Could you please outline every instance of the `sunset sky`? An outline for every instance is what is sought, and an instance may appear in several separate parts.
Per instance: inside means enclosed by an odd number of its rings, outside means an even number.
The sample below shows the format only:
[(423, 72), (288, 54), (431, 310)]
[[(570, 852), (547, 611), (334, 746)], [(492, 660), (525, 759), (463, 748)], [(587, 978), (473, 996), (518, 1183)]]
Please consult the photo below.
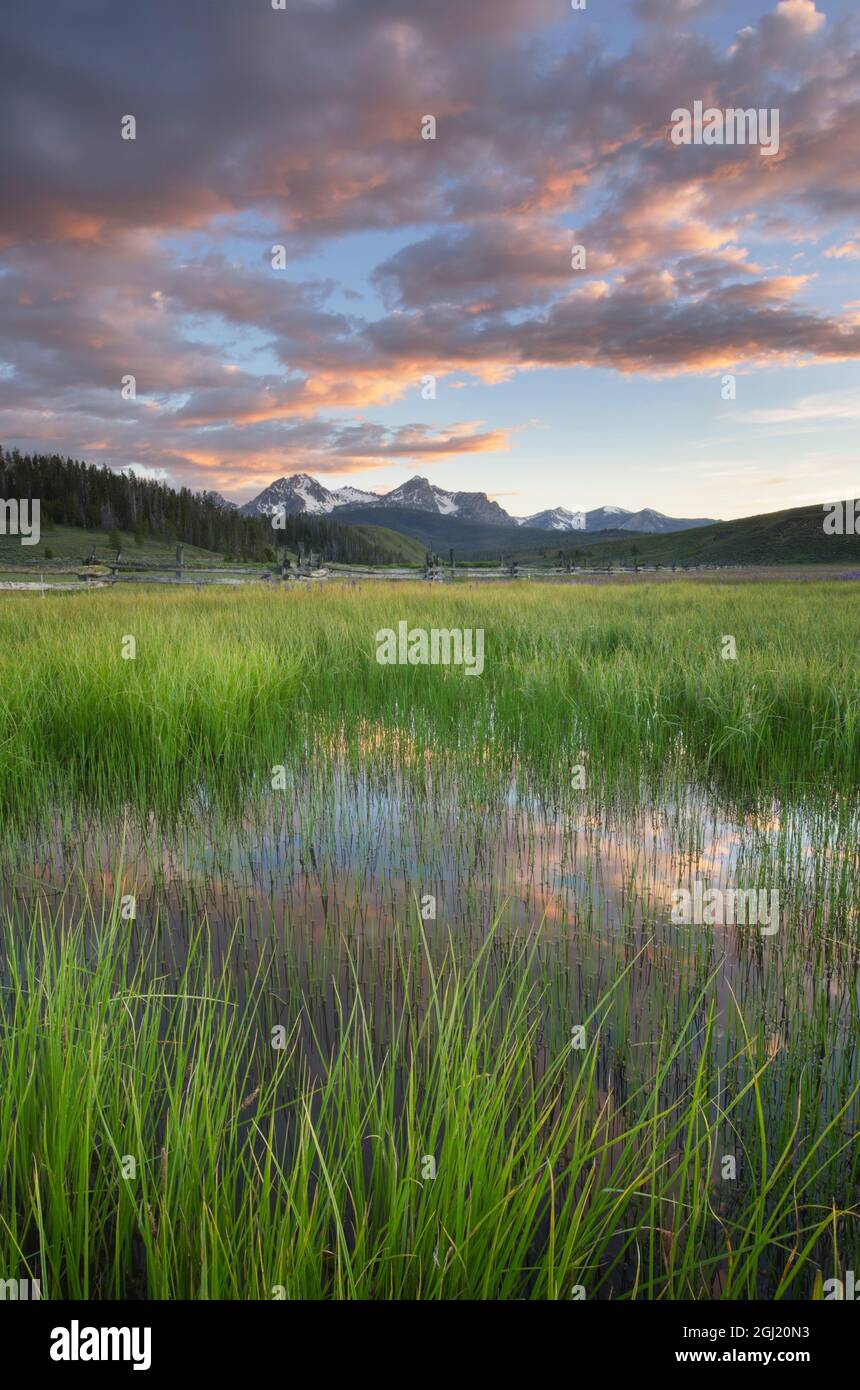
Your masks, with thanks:
[[(266, 0), (33, 0), (0, 18), (0, 443), (127, 467), (245, 501), (282, 473), (310, 472), (332, 487), (346, 482), (383, 492), (417, 472), (444, 488), (487, 491), (515, 515), (551, 507), (652, 506), (675, 515), (729, 517), (858, 495), (860, 426), (860, 13), (855, 0), (590, 0), (582, 13), (560, 0), (294, 0), (278, 11)], [(672, 111), (694, 104), (780, 109), (780, 153), (766, 158), (756, 146), (675, 146), (669, 138)], [(737, 374), (737, 400), (723, 400), (723, 374)], [(137, 400), (122, 400), (121, 378), (136, 376)], [(587, 269), (571, 269), (573, 244), (586, 247)], [(423, 116), (436, 117), (436, 140), (421, 139)], [(272, 268), (272, 246), (286, 247), (286, 269)], [(136, 140), (120, 137), (127, 114), (136, 117)], [(421, 381), (436, 376), (436, 399), (423, 399)]]

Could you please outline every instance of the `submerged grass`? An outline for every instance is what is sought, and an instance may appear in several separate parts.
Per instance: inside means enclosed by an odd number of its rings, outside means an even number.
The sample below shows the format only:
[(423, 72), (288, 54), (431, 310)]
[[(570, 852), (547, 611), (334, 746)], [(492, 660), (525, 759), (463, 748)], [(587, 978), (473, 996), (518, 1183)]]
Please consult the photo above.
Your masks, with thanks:
[[(620, 1099), (596, 1085), (596, 1065), (611, 994), (595, 1005), (581, 1050), (551, 1026), (558, 977), (540, 965), (540, 937), (511, 948), (491, 930), (476, 957), (464, 963), (455, 942), (436, 960), (418, 925), (392, 933), (375, 1001), (360, 988), (354, 960), (346, 987), (332, 995), (338, 1044), (318, 1047), (296, 967), (276, 1005), (239, 1008), (231, 973), (214, 967), (202, 929), (182, 975), (171, 983), (160, 974), (152, 948), (132, 962), (125, 925), (116, 910), (99, 921), (6, 920), (2, 950), (4, 1002), (0, 1040), (0, 1259), (4, 1268), (41, 1281), (43, 1298), (565, 1298), (728, 1298), (811, 1296), (816, 1272), (836, 1270), (857, 1246), (857, 1207), (819, 1199), (821, 1190), (837, 1191), (858, 1164), (847, 1119), (856, 1102), (856, 1086), (814, 1134), (802, 1132), (800, 1107), (779, 1128), (766, 1119), (764, 1095), (773, 1058), (756, 1059), (751, 1039), (721, 1070), (713, 1050), (714, 1007), (704, 1007), (707, 981), (685, 1017), (663, 1026), (650, 1082)], [(731, 1207), (722, 1207), (715, 1188), (726, 1134), (747, 1111), (749, 1182)], [(670, 1103), (664, 1097), (665, 1082), (682, 1065), (689, 1079)], [(272, 1048), (273, 1018), (284, 1024), (283, 1049)], [(741, 1084), (723, 1084), (743, 1060), (747, 1063)], [(380, 1009), (388, 1025), (380, 1045)]]
[[(846, 584), (440, 587), (377, 584), (316, 590), (8, 597), (0, 607), (0, 919), (0, 1277), (37, 1277), (49, 1298), (560, 1298), (804, 1298), (860, 1260), (858, 985), (860, 720), (857, 601)], [(753, 931), (682, 933), (668, 925), (666, 892), (695, 876), (780, 889), (785, 927), (768, 943)], [(411, 627), (484, 628), (486, 669), (479, 679), (455, 669), (378, 666), (375, 633), (404, 619)], [(438, 882), (446, 906), (438, 924), (423, 923), (407, 902)], [(506, 860), (527, 886), (520, 914), (505, 914)], [(121, 892), (138, 894), (136, 923), (120, 916)], [(285, 764), (287, 788), (272, 792), (272, 769)], [(588, 788), (574, 791), (573, 768), (585, 764)], [(722, 660), (724, 637), (736, 639), (737, 661)]]

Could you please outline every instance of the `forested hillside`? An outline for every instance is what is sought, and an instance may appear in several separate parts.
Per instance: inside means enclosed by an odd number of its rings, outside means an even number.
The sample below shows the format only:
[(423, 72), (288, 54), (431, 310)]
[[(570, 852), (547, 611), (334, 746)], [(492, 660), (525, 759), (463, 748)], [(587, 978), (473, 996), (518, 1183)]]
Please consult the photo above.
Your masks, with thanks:
[(242, 517), (237, 510), (187, 488), (173, 489), (168, 484), (58, 455), (25, 454), (0, 448), (0, 498), (39, 499), (43, 534), (55, 526), (128, 533), (140, 540), (178, 541), (239, 559), (264, 561), (274, 558), (275, 548), (281, 540), (291, 550), (313, 550), (329, 560), (347, 563), (391, 563), (417, 559), (419, 548), (379, 527), (348, 527), (329, 520), (295, 516), (286, 518), (284, 528), (275, 531), (267, 519)]

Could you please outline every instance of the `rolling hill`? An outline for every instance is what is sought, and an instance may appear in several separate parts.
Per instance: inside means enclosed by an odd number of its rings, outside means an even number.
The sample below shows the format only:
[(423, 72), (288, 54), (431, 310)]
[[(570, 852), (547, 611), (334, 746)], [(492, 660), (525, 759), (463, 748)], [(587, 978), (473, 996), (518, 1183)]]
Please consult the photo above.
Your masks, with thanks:
[[(56, 526), (43, 531), (38, 545), (22, 547), (17, 536), (0, 535), (0, 573), (23, 571), (77, 568), (92, 553), (96, 564), (107, 564), (115, 558), (116, 546), (109, 543), (107, 533), (97, 528), (66, 526)], [(368, 527), (352, 527), (357, 553), (377, 556), (371, 563), (382, 565), (423, 566), (426, 548), (414, 539), (378, 526)], [(123, 559), (126, 563), (171, 568), (175, 557), (175, 543), (154, 537), (143, 537), (119, 531)], [(223, 567), (227, 564), (223, 553), (185, 543), (183, 562), (186, 569)], [(233, 556), (240, 563), (258, 564), (261, 569), (273, 561)], [(286, 546), (288, 556), (295, 561), (298, 553), (294, 545)]]
[(343, 525), (381, 526), (419, 541), (423, 547), (447, 559), (450, 549), (459, 558), (481, 558), (498, 560), (500, 554), (516, 553), (545, 546), (558, 548), (559, 538), (542, 530), (521, 527), (514, 523), (507, 525), (468, 520), (428, 511), (401, 507), (375, 507), (340, 507), (337, 512), (338, 522)]
[[(693, 564), (725, 564), (756, 565), (830, 563), (856, 565), (860, 560), (860, 536), (825, 535), (823, 527), (825, 513), (823, 504), (746, 517), (667, 535), (578, 536), (574, 545), (568, 537), (560, 546), (566, 557), (581, 562), (586, 556), (590, 563)], [(540, 558), (536, 547), (527, 558)]]

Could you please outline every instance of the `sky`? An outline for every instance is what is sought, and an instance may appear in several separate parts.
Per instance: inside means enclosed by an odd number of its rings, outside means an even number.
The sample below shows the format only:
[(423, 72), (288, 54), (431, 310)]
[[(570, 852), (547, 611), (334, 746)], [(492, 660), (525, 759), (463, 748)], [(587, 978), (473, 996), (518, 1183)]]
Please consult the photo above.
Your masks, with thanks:
[[(676, 516), (728, 518), (857, 495), (860, 428), (860, 10), (847, 0), (588, 0), (583, 10), (564, 0), (46, 0), (3, 9), (0, 28), (0, 445), (88, 459), (246, 501), (279, 476), (306, 471), (328, 485), (387, 491), (418, 472), (442, 488), (486, 492), (515, 516), (554, 507), (649, 506)], [(676, 142), (673, 112), (703, 107), (779, 111), (779, 146)]]

